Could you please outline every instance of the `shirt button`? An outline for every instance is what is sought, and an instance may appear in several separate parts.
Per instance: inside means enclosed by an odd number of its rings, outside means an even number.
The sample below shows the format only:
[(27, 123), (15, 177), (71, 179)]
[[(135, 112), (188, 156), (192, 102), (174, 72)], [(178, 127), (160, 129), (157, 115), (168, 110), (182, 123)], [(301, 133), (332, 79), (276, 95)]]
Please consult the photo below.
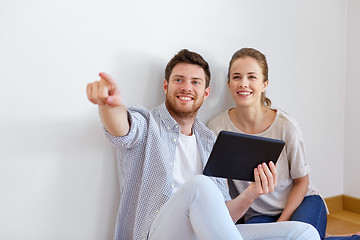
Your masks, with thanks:
[(176, 139), (174, 138), (173, 140), (175, 144), (176, 140)]
[(157, 213), (160, 211), (158, 210), (154, 211)]
[(167, 127), (168, 130), (170, 130), (170, 127)]
[(174, 188), (174, 184), (173, 184), (169, 187)]
[(175, 127), (178, 128), (180, 126), (176, 125)]
[(170, 166), (173, 166), (173, 163), (170, 163)]

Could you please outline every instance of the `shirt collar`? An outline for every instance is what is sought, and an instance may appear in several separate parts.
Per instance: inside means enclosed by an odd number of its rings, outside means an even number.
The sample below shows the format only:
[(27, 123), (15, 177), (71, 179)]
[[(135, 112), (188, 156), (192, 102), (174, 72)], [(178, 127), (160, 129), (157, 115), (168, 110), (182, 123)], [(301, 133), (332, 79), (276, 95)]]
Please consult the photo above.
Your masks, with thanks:
[[(168, 130), (172, 129), (176, 129), (179, 130), (180, 128), (180, 126), (171, 115), (166, 107), (165, 102), (163, 102), (159, 107), (159, 113), (160, 117), (164, 124), (167, 129)], [(199, 118), (195, 118), (193, 126), (194, 134), (196, 134), (196, 131), (200, 131), (209, 135), (211, 136), (214, 134), (197, 119)]]
[(166, 107), (165, 102), (164, 101), (159, 107), (159, 112), (161, 119), (163, 122), (165, 126), (168, 130), (175, 128), (179, 129), (180, 127), (179, 125), (171, 115)]

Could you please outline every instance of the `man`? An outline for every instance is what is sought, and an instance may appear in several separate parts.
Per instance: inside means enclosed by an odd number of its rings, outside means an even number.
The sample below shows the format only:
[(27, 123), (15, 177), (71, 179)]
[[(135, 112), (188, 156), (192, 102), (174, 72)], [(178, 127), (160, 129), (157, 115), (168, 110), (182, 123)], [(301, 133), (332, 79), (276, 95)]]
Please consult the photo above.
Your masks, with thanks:
[(141, 107), (127, 108), (123, 105), (120, 92), (114, 80), (107, 73), (99, 73), (101, 79), (87, 86), (87, 94), (90, 101), (99, 106), (100, 117), (105, 128), (105, 134), (115, 146), (117, 153), (121, 191), (121, 196), (114, 240), (141, 239), (242, 239), (241, 235), (255, 239), (273, 234), (277, 236), (289, 236), (293, 239), (318, 239), (317, 232), (309, 225), (297, 223), (260, 224), (236, 227), (234, 223), (246, 212), (252, 201), (262, 194), (273, 191), (276, 184), (276, 167), (271, 163), (269, 169), (266, 164), (260, 165), (254, 171), (256, 182), (252, 184), (237, 199), (230, 200), (225, 179), (209, 178), (201, 175), (213, 145), (215, 138), (211, 131), (196, 119), (197, 112), (209, 94), (210, 72), (208, 64), (198, 53), (182, 50), (170, 60), (165, 69), (164, 91), (166, 95), (166, 102), (151, 111)]

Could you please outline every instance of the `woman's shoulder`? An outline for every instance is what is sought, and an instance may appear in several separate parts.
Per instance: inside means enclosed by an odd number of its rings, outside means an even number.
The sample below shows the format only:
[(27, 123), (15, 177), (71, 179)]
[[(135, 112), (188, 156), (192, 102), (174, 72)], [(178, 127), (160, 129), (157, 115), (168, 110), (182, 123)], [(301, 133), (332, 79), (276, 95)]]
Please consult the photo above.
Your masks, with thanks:
[(208, 124), (213, 123), (215, 123), (219, 121), (222, 121), (229, 118), (228, 113), (230, 109), (227, 109), (227, 110), (220, 113), (216, 115), (216, 116), (209, 120)]
[(229, 121), (229, 117), (228, 113), (229, 109), (227, 110), (222, 112), (214, 117), (208, 121), (207, 126), (209, 128), (217, 135), (220, 131), (224, 129), (225, 127), (224, 125)]
[(293, 134), (295, 133), (296, 134), (301, 136), (301, 129), (299, 124), (297, 120), (290, 114), (282, 110), (277, 109), (277, 122), (276, 124), (283, 129), (286, 133)]
[(290, 114), (282, 110), (278, 109), (277, 110), (277, 117), (279, 121), (281, 124), (290, 126), (294, 127), (298, 127), (299, 124), (298, 123), (296, 119)]

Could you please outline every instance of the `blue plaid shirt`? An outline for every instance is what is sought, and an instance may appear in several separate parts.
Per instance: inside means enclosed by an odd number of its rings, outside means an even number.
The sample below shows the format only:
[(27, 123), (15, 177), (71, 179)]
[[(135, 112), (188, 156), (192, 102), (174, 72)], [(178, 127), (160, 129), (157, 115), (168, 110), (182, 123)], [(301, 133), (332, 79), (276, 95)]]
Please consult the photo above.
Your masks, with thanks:
[[(172, 118), (163, 102), (159, 107), (149, 110), (139, 106), (128, 108), (128, 114), (131, 125), (129, 133), (125, 136), (121, 137), (116, 137), (111, 135), (105, 130), (106, 135), (116, 148), (116, 153), (118, 165), (118, 171), (121, 193), (114, 240), (146, 239), (148, 232), (157, 213), (166, 201), (171, 197), (174, 184), (173, 177), (173, 163), (175, 159), (175, 152), (178, 140), (180, 128), (179, 124)], [(204, 125), (195, 119), (193, 129), (197, 142), (202, 162), (204, 168), (214, 143), (215, 137), (211, 131)], [(212, 178), (218, 186), (224, 196), (224, 201), (230, 200), (225, 179)]]

